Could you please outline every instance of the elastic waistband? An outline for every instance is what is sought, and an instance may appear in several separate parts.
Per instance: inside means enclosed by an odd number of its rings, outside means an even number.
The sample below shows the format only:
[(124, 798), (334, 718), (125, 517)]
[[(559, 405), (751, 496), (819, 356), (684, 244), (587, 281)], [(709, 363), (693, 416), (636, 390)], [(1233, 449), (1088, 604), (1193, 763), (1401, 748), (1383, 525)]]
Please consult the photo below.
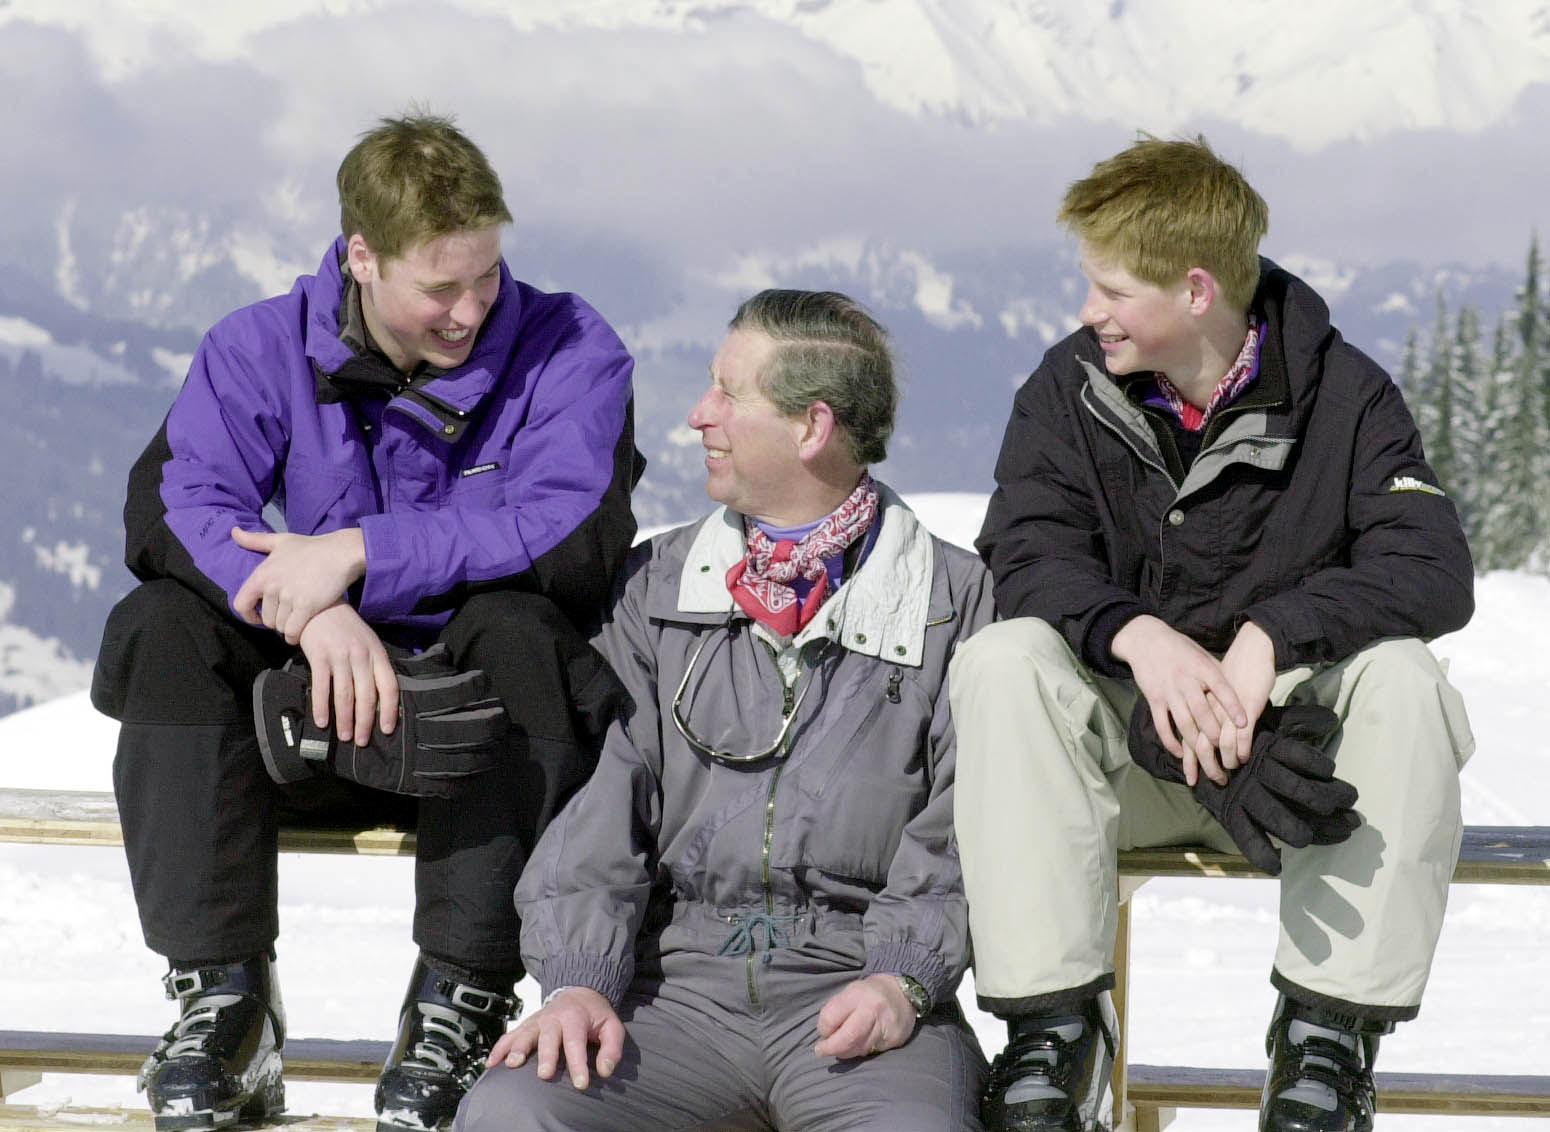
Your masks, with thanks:
[(698, 949), (725, 954), (741, 954), (751, 950), (767, 951), (777, 947), (801, 947), (803, 943), (817, 936), (861, 932), (864, 918), (859, 913), (812, 905), (774, 905), (772, 910), (760, 904), (737, 908), (720, 908), (701, 902), (675, 902), (666, 932), (671, 932), (678, 946), (693, 945)]

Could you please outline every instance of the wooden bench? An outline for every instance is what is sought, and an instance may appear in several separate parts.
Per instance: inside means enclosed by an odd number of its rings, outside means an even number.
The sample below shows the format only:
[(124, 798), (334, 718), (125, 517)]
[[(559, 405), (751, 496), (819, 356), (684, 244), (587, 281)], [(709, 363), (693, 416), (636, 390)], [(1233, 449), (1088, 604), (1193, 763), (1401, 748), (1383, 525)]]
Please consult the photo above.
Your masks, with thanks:
[[(1121, 853), (1119, 863), (1121, 903), (1115, 953), (1116, 987), (1112, 995), (1119, 1020), (1122, 1055), (1114, 1070), (1115, 1124), (1135, 1132), (1161, 1132), (1180, 1108), (1259, 1108), (1265, 1070), (1162, 1066), (1126, 1063), (1122, 1054), (1128, 1040), (1128, 994), (1131, 923), (1130, 895), (1152, 877), (1268, 878), (1240, 856), (1190, 848), (1162, 848)], [(1550, 1117), (1550, 1076), (1457, 1075), (1378, 1072), (1379, 1111), (1391, 1113)], [(1550, 827), (1495, 827), (1467, 826), (1452, 883), (1550, 885)]]
[[(1139, 1132), (1161, 1132), (1179, 1108), (1258, 1108), (1264, 1071), (1129, 1064), (1122, 1058), (1114, 1070), (1116, 1125)], [(1379, 1073), (1380, 1111), (1399, 1113), (1550, 1116), (1550, 1076), (1504, 1076)], [(0, 1102), (47, 1072), (133, 1074), (158, 1040), (155, 1036), (122, 1036), (0, 1031)], [(111, 794), (0, 789), (0, 841), (39, 844), (120, 846), (122, 839)], [(1263, 878), (1240, 856), (1187, 848), (1167, 848), (1123, 853), (1119, 863), (1122, 896), (1115, 959), (1117, 981), (1113, 997), (1121, 1028), (1122, 1053), (1127, 1048), (1129, 961), (1131, 942), (1130, 894), (1152, 877)], [(1550, 884), (1550, 827), (1468, 827), (1453, 883)], [(296, 1039), (286, 1044), (286, 1071), (289, 1079), (374, 1082), (388, 1047), (385, 1042)], [(279, 837), (282, 851), (397, 856), (414, 854), (414, 833), (396, 829), (284, 829)], [(53, 1128), (103, 1122), (148, 1128), (148, 1116), (117, 1109), (57, 1113), (0, 1103), (0, 1132), (16, 1128)], [(298, 1130), (370, 1127), (370, 1122), (315, 1118), (323, 1123), (293, 1123)]]

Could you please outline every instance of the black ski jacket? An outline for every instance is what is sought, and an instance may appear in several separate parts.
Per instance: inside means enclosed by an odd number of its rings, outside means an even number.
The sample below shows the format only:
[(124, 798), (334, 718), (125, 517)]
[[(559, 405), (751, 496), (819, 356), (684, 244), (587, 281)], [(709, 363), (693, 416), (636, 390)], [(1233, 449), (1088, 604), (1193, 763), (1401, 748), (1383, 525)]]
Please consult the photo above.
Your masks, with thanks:
[(1085, 327), (1051, 348), (1017, 394), (996, 467), (996, 485), (977, 546), (992, 571), (1001, 616), (1038, 616), (1054, 625), (1089, 666), (1113, 676), (1129, 673), (1108, 651), (1113, 636), (1128, 619), (1148, 611), (1219, 655), (1245, 620), (1253, 620), (1274, 640), (1277, 668), (1340, 660), (1381, 637), (1432, 637), (1465, 625), (1473, 610), (1473, 566), (1456, 511), (1427, 463), (1413, 419), (1389, 376), (1330, 326), (1327, 304), (1301, 280), (1264, 259), (1253, 308), (1269, 322), (1258, 381), (1209, 423), (1197, 458), (1183, 471), (1160, 411), (1139, 403), (1146, 376), (1109, 377), (1094, 333)]

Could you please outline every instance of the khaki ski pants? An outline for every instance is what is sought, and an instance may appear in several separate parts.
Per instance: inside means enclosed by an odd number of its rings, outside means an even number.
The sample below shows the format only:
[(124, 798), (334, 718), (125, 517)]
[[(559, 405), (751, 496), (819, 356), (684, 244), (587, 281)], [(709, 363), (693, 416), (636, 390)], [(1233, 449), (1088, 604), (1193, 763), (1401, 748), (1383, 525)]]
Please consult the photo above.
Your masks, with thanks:
[[(1137, 695), (1134, 683), (1097, 676), (1080, 663), (1061, 636), (1041, 619), (1022, 618), (990, 624), (959, 648), (950, 672), (951, 701), (958, 741), (955, 819), (970, 907), (977, 991), (983, 1007), (1005, 1013), (1034, 1013), (1067, 990), (1108, 985), (1117, 920), (1116, 851), (1124, 849), (1194, 843), (1232, 852), (1232, 840), (1183, 785), (1161, 782), (1130, 761), (1126, 740), (1128, 718)], [(1280, 928), (1273, 982), (1294, 998), (1355, 1006), (1363, 1016), (1396, 1021), (1414, 1016), (1428, 977), (1461, 836), (1458, 771), (1475, 746), (1461, 699), (1424, 643), (1413, 639), (1382, 640), (1337, 664), (1284, 671), (1273, 686), (1272, 703), (1315, 702), (1332, 708), (1344, 722), (1330, 749), (1340, 777), (1357, 787), (1362, 824), (1344, 844), (1281, 849)]]

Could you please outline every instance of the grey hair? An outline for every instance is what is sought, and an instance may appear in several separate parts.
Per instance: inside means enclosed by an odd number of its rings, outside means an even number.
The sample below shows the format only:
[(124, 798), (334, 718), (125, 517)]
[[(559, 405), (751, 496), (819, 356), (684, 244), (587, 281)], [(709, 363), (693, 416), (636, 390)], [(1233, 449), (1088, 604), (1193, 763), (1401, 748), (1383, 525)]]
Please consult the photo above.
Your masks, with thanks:
[(887, 331), (854, 300), (839, 292), (767, 289), (744, 301), (729, 324), (731, 330), (756, 330), (769, 336), (778, 347), (759, 379), (761, 391), (782, 413), (793, 417), (818, 400), (828, 404), (843, 431), (849, 454), (856, 464), (865, 466), (883, 461), (894, 425), (899, 396)]

